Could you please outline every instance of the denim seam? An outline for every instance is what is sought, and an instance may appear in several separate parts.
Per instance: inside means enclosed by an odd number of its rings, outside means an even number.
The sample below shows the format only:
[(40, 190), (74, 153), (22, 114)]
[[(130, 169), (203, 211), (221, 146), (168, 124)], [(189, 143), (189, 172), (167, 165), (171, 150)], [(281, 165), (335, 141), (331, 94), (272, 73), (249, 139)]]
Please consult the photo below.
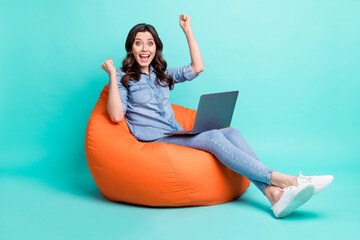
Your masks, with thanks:
[[(225, 151), (223, 151), (221, 147), (216, 143), (217, 142), (213, 140), (215, 139), (211, 137), (209, 137), (209, 140), (215, 144), (216, 147), (217, 145), (218, 149), (219, 149), (225, 154), (229, 157), (233, 159), (233, 160), (237, 160), (232, 156), (230, 155)], [(267, 172), (264, 172), (256, 168), (251, 166), (248, 164), (243, 164), (247, 166), (248, 166), (248, 167), (256, 170), (257, 171), (261, 172), (265, 174), (267, 179), (269, 178)]]
[(266, 184), (271, 185), (270, 178), (271, 180), (271, 176), (274, 171), (275, 170), (271, 169), (267, 172), (267, 180)]

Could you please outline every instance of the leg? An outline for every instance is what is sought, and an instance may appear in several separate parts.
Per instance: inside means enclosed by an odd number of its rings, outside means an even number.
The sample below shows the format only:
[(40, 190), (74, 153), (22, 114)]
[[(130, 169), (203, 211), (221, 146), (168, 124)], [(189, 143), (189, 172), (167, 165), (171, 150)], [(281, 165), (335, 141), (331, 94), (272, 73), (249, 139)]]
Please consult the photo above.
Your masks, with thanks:
[[(196, 135), (190, 136), (176, 136), (164, 137), (154, 141), (157, 142), (165, 142), (171, 144), (175, 144), (193, 148), (203, 150), (211, 153), (217, 157), (222, 163), (234, 171), (248, 178), (253, 180), (270, 184), (270, 177), (273, 171), (273, 170), (267, 167), (259, 161), (255, 159), (250, 155), (243, 151), (243, 150), (236, 147), (218, 130), (211, 130)], [(265, 188), (261, 189), (264, 194)]]
[[(223, 128), (225, 129), (220, 129), (221, 133), (233, 144), (237, 147), (241, 149), (248, 154), (259, 161), (261, 161), (259, 159), (248, 143), (246, 141), (238, 130), (234, 128)], [(277, 186), (281, 188), (284, 188), (290, 186), (297, 186), (297, 177), (292, 176), (280, 173), (276, 171), (275, 170), (271, 176), (271, 177), (270, 181), (271, 185)], [(264, 183), (260, 182), (255, 181), (257, 180), (252, 181), (257, 187), (261, 189), (264, 189), (269, 185)]]
[[(260, 161), (259, 159), (253, 150), (250, 146), (246, 141), (238, 130), (234, 128), (224, 128), (219, 130), (233, 145), (242, 150), (251, 156), (256, 160)], [(269, 185), (265, 183), (258, 181), (252, 179), (248, 179), (265, 194), (265, 188)]]
[(258, 157), (250, 146), (243, 137), (239, 130), (238, 130), (234, 128), (224, 128), (219, 130), (232, 144), (241, 149), (245, 152), (250, 155), (255, 159), (259, 161), (260, 161)]

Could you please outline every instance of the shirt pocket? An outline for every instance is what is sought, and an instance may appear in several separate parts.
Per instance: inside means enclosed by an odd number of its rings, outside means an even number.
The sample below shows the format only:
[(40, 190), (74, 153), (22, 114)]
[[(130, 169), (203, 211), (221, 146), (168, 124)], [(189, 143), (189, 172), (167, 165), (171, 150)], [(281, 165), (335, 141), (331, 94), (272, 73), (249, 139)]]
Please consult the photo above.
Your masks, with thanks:
[(136, 85), (132, 85), (129, 90), (129, 100), (133, 103), (138, 103), (143, 104), (149, 102), (151, 99), (151, 95), (150, 90), (147, 84), (134, 84)]

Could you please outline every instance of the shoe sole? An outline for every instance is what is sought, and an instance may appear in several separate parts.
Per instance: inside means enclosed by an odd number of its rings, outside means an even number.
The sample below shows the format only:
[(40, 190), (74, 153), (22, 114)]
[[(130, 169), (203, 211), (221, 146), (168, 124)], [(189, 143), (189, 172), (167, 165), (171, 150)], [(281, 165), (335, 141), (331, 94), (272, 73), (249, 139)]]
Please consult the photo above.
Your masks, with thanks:
[(291, 201), (284, 209), (277, 214), (276, 218), (281, 218), (285, 217), (291, 213), (296, 209), (308, 201), (312, 196), (314, 192), (314, 186), (310, 185), (309, 185), (305, 187), (291, 200)]

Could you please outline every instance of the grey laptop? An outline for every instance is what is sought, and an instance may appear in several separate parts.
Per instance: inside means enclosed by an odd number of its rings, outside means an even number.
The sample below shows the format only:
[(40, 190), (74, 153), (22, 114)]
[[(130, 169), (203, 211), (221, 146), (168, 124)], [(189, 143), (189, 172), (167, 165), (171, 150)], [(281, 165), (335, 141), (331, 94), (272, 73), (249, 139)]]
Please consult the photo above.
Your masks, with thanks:
[(193, 129), (187, 129), (176, 132), (164, 133), (166, 135), (192, 135), (200, 133), (206, 131), (215, 129), (219, 129), (229, 127), (231, 122), (238, 94), (238, 91), (233, 91), (229, 92), (225, 92), (210, 94), (205, 94), (200, 97), (199, 106), (198, 104), (197, 112)]

